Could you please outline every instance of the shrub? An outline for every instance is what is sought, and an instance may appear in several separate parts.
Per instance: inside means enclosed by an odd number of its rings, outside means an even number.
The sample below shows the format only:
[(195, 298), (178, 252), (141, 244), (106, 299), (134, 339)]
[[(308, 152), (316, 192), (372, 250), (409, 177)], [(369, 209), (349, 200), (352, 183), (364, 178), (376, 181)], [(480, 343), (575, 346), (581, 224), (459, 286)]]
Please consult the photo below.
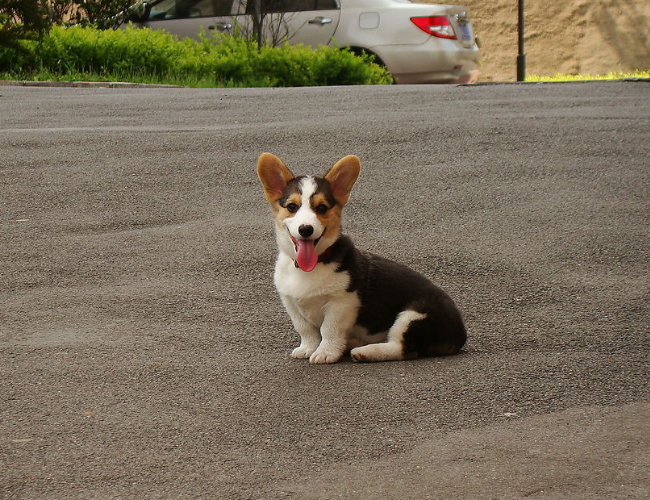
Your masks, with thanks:
[(21, 50), (21, 41), (27, 39), (34, 39), (41, 35), (46, 26), (41, 10), (41, 6), (38, 0), (15, 0), (0, 2), (0, 48), (9, 48), (15, 50)]
[(314, 49), (302, 46), (258, 47), (256, 43), (225, 35), (210, 37), (203, 36), (199, 41), (188, 39), (179, 40), (166, 32), (128, 27), (122, 30), (103, 30), (77, 26), (66, 28), (54, 26), (40, 43), (34, 41), (22, 42), (28, 53), (22, 56), (12, 49), (0, 50), (0, 71), (23, 76), (40, 72), (63, 79), (73, 75), (95, 79), (143, 81), (174, 83), (192, 86), (294, 86), (372, 84), (390, 83), (392, 79), (384, 69), (370, 62), (369, 58), (357, 57), (348, 51), (325, 47)]

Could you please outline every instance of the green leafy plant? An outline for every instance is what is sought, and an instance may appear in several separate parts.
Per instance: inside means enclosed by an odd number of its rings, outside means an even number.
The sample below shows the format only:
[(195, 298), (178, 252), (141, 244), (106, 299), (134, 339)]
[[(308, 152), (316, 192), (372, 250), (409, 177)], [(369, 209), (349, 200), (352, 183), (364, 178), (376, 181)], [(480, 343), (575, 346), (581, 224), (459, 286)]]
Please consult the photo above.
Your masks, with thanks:
[(386, 70), (372, 63), (368, 57), (357, 57), (348, 51), (325, 47), (314, 49), (308, 47), (284, 45), (274, 47), (265, 45), (261, 47), (254, 41), (221, 34), (212, 37), (202, 36), (200, 40), (179, 39), (163, 31), (127, 27), (119, 30), (102, 30), (90, 27), (67, 27), (53, 26), (41, 42), (27, 41), (22, 44), (27, 55), (20, 56), (16, 50), (0, 50), (0, 70), (6, 78), (41, 79), (69, 79), (166, 83), (194, 86), (285, 86), (383, 84), (392, 83), (392, 78)]

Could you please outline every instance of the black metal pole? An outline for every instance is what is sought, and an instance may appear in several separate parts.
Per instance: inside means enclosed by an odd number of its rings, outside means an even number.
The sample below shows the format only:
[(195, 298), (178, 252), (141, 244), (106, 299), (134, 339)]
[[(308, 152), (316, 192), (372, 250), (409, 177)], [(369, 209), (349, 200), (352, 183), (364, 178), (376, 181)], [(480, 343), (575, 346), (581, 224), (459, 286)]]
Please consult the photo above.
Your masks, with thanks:
[(523, 82), (526, 78), (526, 56), (524, 50), (524, 0), (518, 0), (518, 45), (517, 68), (517, 82)]

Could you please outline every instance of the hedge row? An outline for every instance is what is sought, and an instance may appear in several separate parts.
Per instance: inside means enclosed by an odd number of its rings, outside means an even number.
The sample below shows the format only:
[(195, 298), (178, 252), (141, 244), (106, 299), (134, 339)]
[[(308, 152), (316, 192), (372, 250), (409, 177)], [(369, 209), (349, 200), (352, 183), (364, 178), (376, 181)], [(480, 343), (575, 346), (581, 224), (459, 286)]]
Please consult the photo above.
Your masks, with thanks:
[(198, 41), (190, 39), (180, 39), (163, 31), (127, 27), (119, 30), (103, 30), (87, 27), (65, 27), (55, 26), (39, 41), (24, 41), (22, 51), (5, 48), (0, 50), (0, 73), (15, 78), (36, 78), (40, 75), (48, 75), (56, 80), (87, 75), (89, 79), (144, 81), (202, 86), (304, 86), (327, 85), (384, 84), (392, 82), (392, 77), (385, 69), (372, 63), (368, 57), (358, 57), (348, 51), (329, 47), (310, 48), (302, 46), (259, 47), (245, 39), (224, 35), (210, 37), (204, 36)]

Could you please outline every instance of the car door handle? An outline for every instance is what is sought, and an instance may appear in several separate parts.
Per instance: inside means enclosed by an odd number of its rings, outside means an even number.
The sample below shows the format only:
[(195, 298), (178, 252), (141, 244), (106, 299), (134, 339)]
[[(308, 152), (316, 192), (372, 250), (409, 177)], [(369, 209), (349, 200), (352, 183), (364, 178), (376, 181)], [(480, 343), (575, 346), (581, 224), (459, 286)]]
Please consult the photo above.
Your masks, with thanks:
[(230, 23), (223, 22), (219, 22), (209, 26), (208, 27), (209, 30), (213, 30), (224, 31), (229, 30), (232, 28), (232, 24)]
[(331, 24), (333, 19), (322, 17), (323, 16), (319, 16), (315, 18), (308, 21), (309, 24), (320, 25)]

